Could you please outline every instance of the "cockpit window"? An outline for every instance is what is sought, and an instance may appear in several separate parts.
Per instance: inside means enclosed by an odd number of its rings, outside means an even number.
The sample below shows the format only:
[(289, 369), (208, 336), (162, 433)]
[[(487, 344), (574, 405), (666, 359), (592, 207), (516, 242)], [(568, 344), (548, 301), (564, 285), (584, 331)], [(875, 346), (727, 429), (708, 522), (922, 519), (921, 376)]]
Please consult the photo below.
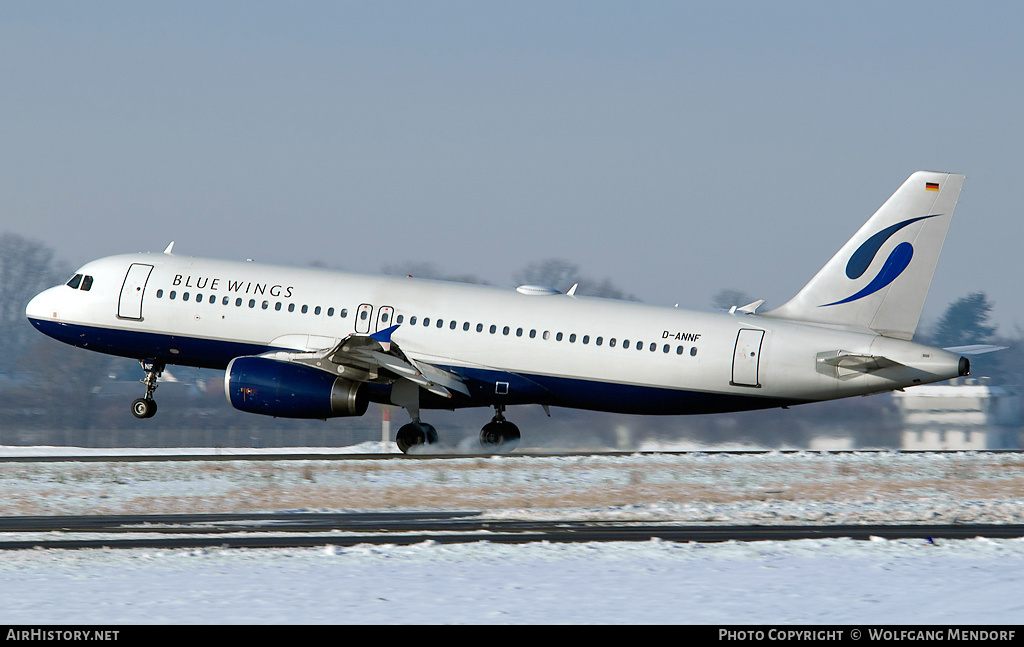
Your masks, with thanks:
[(90, 275), (76, 274), (65, 284), (73, 289), (80, 289), (84, 291), (89, 291), (93, 284), (93, 277)]

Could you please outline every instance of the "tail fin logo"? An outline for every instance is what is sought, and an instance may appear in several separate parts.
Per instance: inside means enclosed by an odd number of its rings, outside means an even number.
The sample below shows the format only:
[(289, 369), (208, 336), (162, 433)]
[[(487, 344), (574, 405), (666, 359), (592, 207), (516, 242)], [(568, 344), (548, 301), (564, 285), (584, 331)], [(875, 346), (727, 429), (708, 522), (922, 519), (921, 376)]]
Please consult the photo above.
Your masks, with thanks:
[[(908, 242), (902, 242), (895, 247), (889, 255), (878, 274), (863, 288), (847, 298), (820, 306), (825, 307), (853, 302), (875, 293), (889, 285), (904, 272), (912, 260), (914, 251), (912, 244)], [(884, 243), (899, 231), (916, 222), (941, 215), (935, 214), (906, 220), (883, 229), (866, 240), (852, 255), (846, 266), (846, 276), (852, 280), (859, 279), (868, 269)]]

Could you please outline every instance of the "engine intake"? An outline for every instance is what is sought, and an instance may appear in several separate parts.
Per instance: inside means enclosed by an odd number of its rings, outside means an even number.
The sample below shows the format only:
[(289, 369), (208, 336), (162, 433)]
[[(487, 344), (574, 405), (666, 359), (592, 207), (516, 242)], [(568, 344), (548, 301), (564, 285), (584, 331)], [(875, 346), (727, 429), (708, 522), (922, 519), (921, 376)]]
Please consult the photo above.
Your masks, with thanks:
[(246, 356), (233, 359), (228, 365), (225, 376), (225, 394), (231, 405), (242, 411), (277, 417), (320, 419), (332, 417), (361, 416), (366, 412), (369, 402), (364, 383), (349, 381), (311, 367), (267, 358)]

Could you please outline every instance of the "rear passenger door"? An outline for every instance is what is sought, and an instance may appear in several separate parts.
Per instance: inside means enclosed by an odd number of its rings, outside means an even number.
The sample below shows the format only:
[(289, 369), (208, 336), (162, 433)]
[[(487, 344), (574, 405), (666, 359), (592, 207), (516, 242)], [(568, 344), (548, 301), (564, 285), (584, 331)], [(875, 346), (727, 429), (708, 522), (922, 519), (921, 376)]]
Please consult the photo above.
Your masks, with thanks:
[(759, 376), (760, 351), (765, 331), (753, 329), (741, 329), (738, 333), (734, 351), (733, 367), (731, 384), (735, 386), (760, 387)]

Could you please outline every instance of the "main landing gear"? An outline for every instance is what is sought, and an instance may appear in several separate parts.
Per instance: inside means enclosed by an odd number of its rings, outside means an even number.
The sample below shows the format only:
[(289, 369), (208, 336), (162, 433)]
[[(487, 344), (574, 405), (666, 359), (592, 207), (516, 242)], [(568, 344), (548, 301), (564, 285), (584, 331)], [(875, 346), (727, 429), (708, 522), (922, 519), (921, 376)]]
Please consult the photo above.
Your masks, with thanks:
[(141, 365), (146, 374), (145, 378), (140, 381), (146, 385), (146, 393), (145, 397), (136, 399), (132, 404), (132, 413), (137, 418), (144, 419), (153, 417), (156, 413), (157, 409), (157, 405), (152, 396), (158, 385), (157, 382), (165, 367), (162, 363), (140, 360)]
[[(521, 435), (517, 426), (505, 419), (504, 414), (504, 405), (495, 405), (495, 417), (482, 428), (479, 437), (480, 447), (487, 452), (496, 453), (507, 453), (515, 449), (520, 441)], [(403, 453), (409, 453), (410, 449), (416, 446), (425, 444), (430, 445), (438, 442), (438, 435), (436, 430), (432, 425), (423, 422), (417, 417), (411, 422), (401, 427), (396, 434), (396, 441), (399, 448)]]
[(502, 452), (510, 452), (517, 447), (521, 437), (518, 427), (504, 418), (504, 405), (495, 405), (495, 414), (491, 421), (482, 428), (479, 437), (479, 441), (482, 448), (489, 451)]
[(426, 444), (433, 444), (437, 443), (438, 439), (437, 431), (432, 425), (422, 422), (418, 418), (400, 428), (396, 436), (396, 442), (400, 450), (405, 454), (409, 453), (410, 448), (414, 446)]

